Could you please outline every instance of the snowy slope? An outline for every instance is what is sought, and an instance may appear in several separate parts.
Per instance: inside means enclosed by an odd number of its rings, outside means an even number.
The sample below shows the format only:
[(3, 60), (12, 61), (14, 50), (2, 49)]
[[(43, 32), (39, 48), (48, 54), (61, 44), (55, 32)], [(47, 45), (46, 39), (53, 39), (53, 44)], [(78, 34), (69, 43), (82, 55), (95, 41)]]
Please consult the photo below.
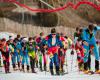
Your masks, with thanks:
[[(73, 64), (73, 68), (71, 72), (71, 61), (72, 63), (71, 57), (69, 53), (70, 53), (70, 50), (67, 51), (67, 56), (68, 70), (69, 74), (66, 74), (62, 76), (51, 76), (49, 72), (44, 73), (46, 72), (41, 72), (37, 69), (36, 68), (37, 74), (31, 73), (25, 73), (18, 71), (14, 72), (11, 67), (11, 72), (13, 73), (8, 74), (4, 74), (4, 69), (2, 68), (0, 68), (2, 71), (1, 73), (0, 71), (0, 80), (100, 80), (100, 75), (96, 74), (92, 75), (88, 75), (81, 73), (83, 72), (78, 72), (78, 70), (76, 60), (76, 54), (74, 55)], [(92, 55), (92, 66), (93, 66), (92, 70), (94, 70), (94, 58)], [(66, 66), (65, 65), (65, 70), (67, 70)]]

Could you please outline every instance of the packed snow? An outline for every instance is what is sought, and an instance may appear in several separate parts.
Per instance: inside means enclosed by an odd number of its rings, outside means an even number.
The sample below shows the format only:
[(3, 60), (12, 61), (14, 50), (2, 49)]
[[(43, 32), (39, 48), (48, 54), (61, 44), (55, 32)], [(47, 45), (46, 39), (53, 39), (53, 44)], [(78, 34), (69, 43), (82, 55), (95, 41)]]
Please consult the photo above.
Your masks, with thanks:
[[(100, 80), (100, 75), (96, 74), (90, 75), (83, 74), (83, 73), (78, 71), (76, 59), (76, 54), (72, 57), (75, 57), (73, 59), (72, 70), (71, 70), (72, 56), (70, 54), (70, 50), (69, 50), (65, 53), (67, 53), (67, 61), (68, 65), (66, 68), (66, 65), (65, 68), (65, 73), (67, 70), (67, 68), (68, 67), (68, 74), (57, 76), (52, 76), (51, 77), (50, 72), (47, 72), (43, 71), (45, 72), (40, 72), (39, 69), (36, 69), (37, 73), (36, 74), (32, 73), (26, 73), (28, 72), (24, 73), (19, 71), (13, 71), (11, 67), (11, 73), (7, 74), (4, 73), (4, 68), (0, 68), (0, 72), (1, 70), (0, 75), (0, 80)], [(92, 70), (94, 70), (94, 58), (92, 55)]]

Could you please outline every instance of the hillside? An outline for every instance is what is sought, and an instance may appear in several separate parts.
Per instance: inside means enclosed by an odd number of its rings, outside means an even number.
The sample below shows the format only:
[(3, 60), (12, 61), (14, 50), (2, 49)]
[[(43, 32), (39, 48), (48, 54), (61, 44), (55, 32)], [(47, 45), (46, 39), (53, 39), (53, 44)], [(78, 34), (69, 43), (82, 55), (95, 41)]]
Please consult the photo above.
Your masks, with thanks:
[[(31, 34), (31, 35), (36, 32), (34, 29), (37, 29), (38, 25), (40, 27), (41, 25), (41, 28), (39, 28), (39, 31), (45, 31), (45, 28), (48, 32), (49, 31), (51, 27), (59, 26), (57, 27), (58, 29), (60, 25), (61, 26), (63, 26), (64, 30), (67, 26), (68, 30), (72, 30), (73, 33), (73, 28), (77, 27), (78, 26), (85, 26), (89, 23), (87, 22), (94, 22), (100, 24), (100, 12), (91, 7), (87, 5), (81, 5), (78, 10), (74, 10), (71, 8), (66, 9), (62, 11), (55, 13), (45, 13), (39, 14), (41, 13), (35, 13), (22, 8), (17, 5), (9, 3), (0, 3), (0, 31), (10, 31), (10, 32), (12, 31), (16, 33), (19, 33), (27, 35), (27, 34)], [(27, 5), (32, 7), (33, 8), (38, 8), (37, 3), (27, 2), (26, 3)], [(60, 31), (63, 31), (63, 29), (60, 29)], [(35, 6), (32, 5), (35, 4)], [(69, 34), (67, 30), (68, 35)], [(58, 6), (57, 4), (56, 6)], [(16, 26), (16, 30), (15, 28)], [(32, 33), (29, 33), (30, 32)]]

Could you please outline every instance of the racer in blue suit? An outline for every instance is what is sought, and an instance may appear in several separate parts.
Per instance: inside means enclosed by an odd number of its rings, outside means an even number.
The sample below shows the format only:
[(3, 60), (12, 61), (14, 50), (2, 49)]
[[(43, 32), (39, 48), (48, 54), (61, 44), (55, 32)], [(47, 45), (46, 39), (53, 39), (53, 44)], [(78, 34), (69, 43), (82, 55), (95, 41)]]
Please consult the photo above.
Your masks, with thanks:
[(29, 72), (29, 60), (28, 51), (26, 47), (27, 42), (22, 41), (22, 45), (21, 43), (22, 47), (22, 52), (21, 50), (22, 55), (21, 53), (22, 61), (22, 71), (25, 72), (24, 68), (25, 62), (27, 67), (27, 72)]
[(50, 69), (51, 75), (54, 75), (53, 68), (53, 63), (55, 66), (56, 70), (56, 74), (59, 75), (59, 65), (58, 54), (58, 50), (60, 46), (61, 48), (62, 44), (59, 38), (59, 37), (56, 33), (55, 28), (53, 28), (52, 30), (51, 28), (51, 33), (48, 37), (47, 43), (48, 47), (48, 52), (50, 56)]
[(88, 27), (88, 28), (83, 29), (82, 40), (83, 38), (83, 46), (85, 51), (84, 54), (84, 69), (87, 73), (88, 71), (87, 65), (89, 64), (87, 64), (90, 50), (91, 50), (91, 46), (93, 46), (92, 50), (94, 54), (95, 58), (95, 71), (96, 73), (100, 73), (99, 66), (99, 51), (97, 47), (95, 35), (96, 35), (97, 30), (100, 30), (100, 27), (99, 26), (95, 26), (92, 24), (91, 23)]
[[(14, 41), (14, 47), (13, 45), (14, 49), (14, 54), (12, 56), (12, 60), (13, 68), (17, 68), (16, 67), (16, 60), (17, 58), (18, 68), (19, 70), (20, 68), (20, 57), (22, 53), (21, 54), (22, 51), (21, 50), (22, 48), (20, 39), (20, 35), (17, 35), (17, 39), (16, 37)], [(14, 70), (15, 70), (16, 69), (14, 69)]]

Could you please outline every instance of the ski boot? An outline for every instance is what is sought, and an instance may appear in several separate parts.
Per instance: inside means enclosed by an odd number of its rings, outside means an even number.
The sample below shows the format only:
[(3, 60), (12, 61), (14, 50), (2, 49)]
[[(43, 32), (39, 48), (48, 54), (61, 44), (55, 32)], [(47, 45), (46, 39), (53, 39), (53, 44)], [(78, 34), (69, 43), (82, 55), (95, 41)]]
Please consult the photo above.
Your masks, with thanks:
[(90, 72), (87, 74), (92, 75), (95, 73), (93, 71), (88, 71)]
[(7, 69), (7, 73), (12, 73), (8, 70), (10, 69)]
[(32, 73), (36, 73), (36, 72), (33, 68)]
[(46, 64), (44, 64), (44, 71), (47, 71), (46, 66)]
[(56, 74), (59, 75), (60, 75), (59, 71), (56, 71)]
[(62, 64), (59, 70), (60, 74), (60, 75), (64, 75), (64, 71), (65, 72), (63, 68), (63, 66)]
[(20, 70), (21, 72), (20, 66), (20, 62), (18, 62), (18, 70)]
[(59, 75), (60, 75), (59, 67), (56, 67), (56, 74)]
[(54, 73), (53, 69), (50, 69), (51, 76), (52, 75), (54, 75)]
[(29, 74), (29, 65), (27, 65), (27, 71)]
[(89, 70), (84, 70), (84, 72), (83, 70), (84, 74), (89, 74), (90, 75), (94, 74), (94, 72)]
[(24, 67), (24, 65), (22, 65), (22, 71), (25, 72)]
[(84, 72), (83, 70), (84, 74), (88, 74), (89, 72), (89, 70), (84, 70)]
[(40, 63), (40, 71), (42, 72), (43, 71), (42, 68), (42, 63)]
[(95, 74), (100, 74), (99, 65), (99, 61), (95, 60)]
[(100, 70), (96, 70), (95, 73), (96, 74), (100, 74)]
[(82, 71), (83, 71), (83, 63), (79, 62), (78, 64), (79, 72)]

